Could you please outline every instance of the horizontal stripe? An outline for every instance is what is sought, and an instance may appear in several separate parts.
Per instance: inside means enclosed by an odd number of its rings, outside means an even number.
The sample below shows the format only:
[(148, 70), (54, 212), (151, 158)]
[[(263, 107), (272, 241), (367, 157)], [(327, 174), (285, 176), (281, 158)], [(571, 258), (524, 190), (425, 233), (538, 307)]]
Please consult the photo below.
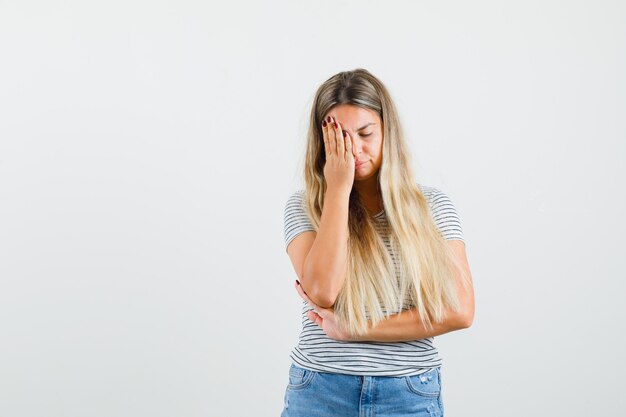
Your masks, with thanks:
[[(292, 349), (290, 356), (293, 362), (300, 367), (320, 372), (327, 372), (354, 375), (385, 376), (409, 376), (418, 375), (441, 365), (442, 361), (435, 346), (434, 337), (402, 342), (352, 342), (338, 341), (328, 337), (320, 327), (309, 319), (305, 314), (313, 308), (302, 299), (302, 329), (296, 346)], [(418, 184), (428, 202), (430, 212), (434, 222), (446, 240), (454, 239), (464, 241), (463, 232), (459, 216), (451, 199), (439, 189)], [(298, 190), (288, 198), (284, 211), (284, 240), (286, 249), (295, 237), (306, 231), (316, 231), (305, 211), (305, 190)], [(374, 224), (377, 231), (381, 235), (398, 273), (400, 265), (393, 253), (389, 239), (386, 235), (389, 229), (384, 210), (372, 217), (377, 220)], [(414, 306), (407, 295), (403, 308), (407, 309)]]

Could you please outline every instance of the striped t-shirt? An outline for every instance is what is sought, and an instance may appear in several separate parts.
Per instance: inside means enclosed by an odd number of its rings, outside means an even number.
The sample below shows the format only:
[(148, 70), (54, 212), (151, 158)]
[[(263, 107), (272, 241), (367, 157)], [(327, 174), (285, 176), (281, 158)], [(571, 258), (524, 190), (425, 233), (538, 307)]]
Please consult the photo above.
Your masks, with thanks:
[[(377, 342), (369, 341), (363, 342), (339, 341), (328, 337), (320, 327), (309, 319), (305, 313), (313, 308), (303, 299), (302, 328), (298, 343), (292, 350), (290, 354), (293, 363), (303, 368), (321, 372), (327, 372), (354, 375), (381, 376), (412, 376), (421, 374), (441, 365), (442, 361), (433, 343), (434, 337), (401, 342)], [(428, 201), (432, 218), (446, 240), (456, 239), (464, 241), (460, 220), (455, 207), (449, 197), (437, 188), (417, 184)], [(315, 229), (308, 218), (304, 206), (305, 189), (294, 192), (288, 199), (284, 211), (284, 230), (285, 248), (300, 233)], [(384, 210), (374, 216), (376, 227), (380, 234), (388, 225)], [(383, 238), (387, 249), (395, 261), (388, 238)], [(410, 308), (410, 304), (403, 309)]]

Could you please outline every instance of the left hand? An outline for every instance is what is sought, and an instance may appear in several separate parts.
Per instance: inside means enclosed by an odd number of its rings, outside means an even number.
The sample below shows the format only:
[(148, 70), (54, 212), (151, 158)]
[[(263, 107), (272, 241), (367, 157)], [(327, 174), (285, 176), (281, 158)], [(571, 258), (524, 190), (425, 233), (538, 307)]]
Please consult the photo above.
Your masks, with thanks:
[(343, 329), (339, 327), (335, 320), (334, 308), (323, 308), (313, 303), (296, 280), (295, 285), (296, 289), (301, 297), (314, 309), (307, 312), (308, 318), (322, 328), (328, 337), (341, 341), (356, 341), (356, 337), (351, 337), (349, 333)]

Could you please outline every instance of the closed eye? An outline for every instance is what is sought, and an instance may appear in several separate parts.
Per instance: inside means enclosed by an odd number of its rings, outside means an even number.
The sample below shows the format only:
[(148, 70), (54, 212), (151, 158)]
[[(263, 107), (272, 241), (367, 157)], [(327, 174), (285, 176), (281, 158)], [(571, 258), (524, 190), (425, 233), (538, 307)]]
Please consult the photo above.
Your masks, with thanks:
[[(365, 134), (360, 134), (360, 136), (365, 137), (370, 136), (374, 133), (372, 132)], [(347, 132), (344, 130), (341, 132), (345, 134)]]

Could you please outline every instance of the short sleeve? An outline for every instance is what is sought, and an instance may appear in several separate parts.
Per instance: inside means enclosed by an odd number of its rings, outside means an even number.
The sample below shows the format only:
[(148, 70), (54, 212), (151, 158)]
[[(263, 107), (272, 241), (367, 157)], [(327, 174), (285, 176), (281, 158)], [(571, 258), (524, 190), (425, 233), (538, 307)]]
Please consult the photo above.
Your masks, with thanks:
[(455, 206), (449, 196), (437, 188), (431, 187), (430, 200), (431, 213), (434, 221), (437, 226), (446, 240), (460, 240), (465, 242), (460, 218), (458, 214)]
[(305, 190), (298, 190), (288, 198), (284, 210), (284, 232), (285, 250), (286, 250), (290, 242), (298, 235), (306, 231), (316, 231), (307, 214), (305, 208)]

